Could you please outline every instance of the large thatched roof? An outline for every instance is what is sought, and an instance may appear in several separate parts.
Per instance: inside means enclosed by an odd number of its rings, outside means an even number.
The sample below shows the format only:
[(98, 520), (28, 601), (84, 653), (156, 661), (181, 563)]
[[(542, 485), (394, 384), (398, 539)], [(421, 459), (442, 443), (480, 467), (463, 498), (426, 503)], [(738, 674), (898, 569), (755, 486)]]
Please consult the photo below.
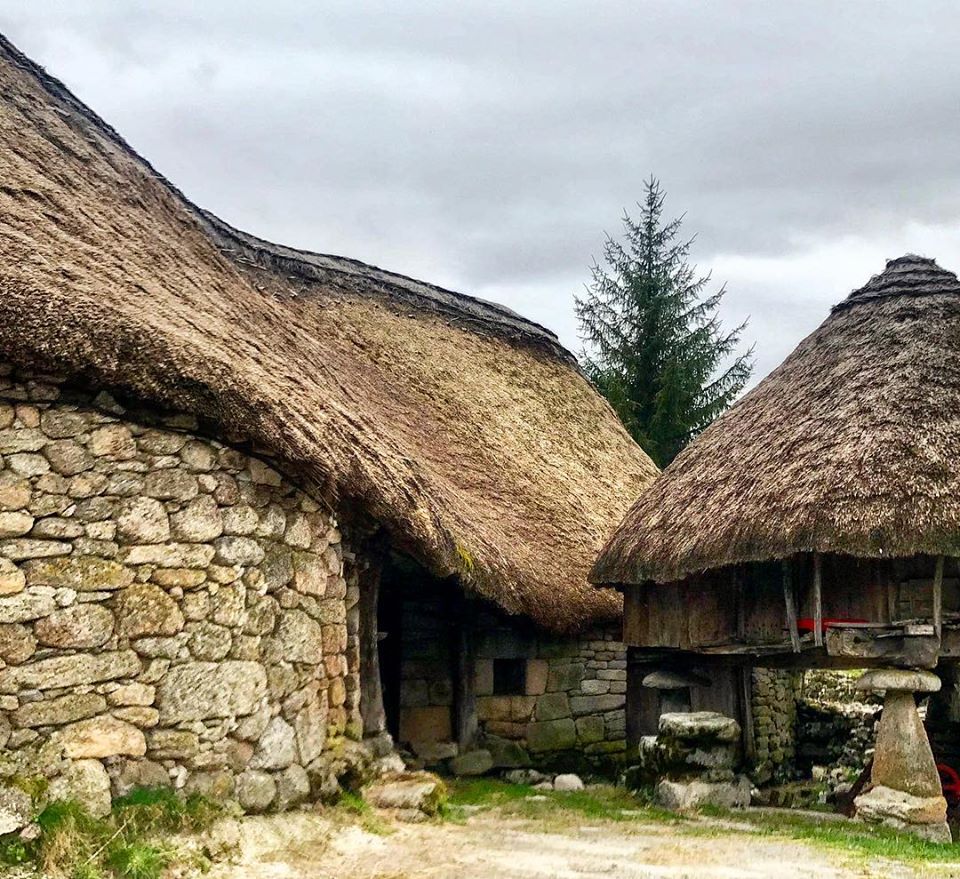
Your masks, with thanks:
[(888, 262), (886, 270), (834, 308), (830, 316), (771, 374), (687, 447), (637, 502), (607, 544), (590, 576), (597, 583), (619, 583), (674, 580), (698, 571), (734, 563), (771, 559), (811, 550), (867, 556), (937, 553), (960, 554), (960, 281), (933, 261), (912, 255)]
[(619, 602), (587, 585), (586, 572), (603, 539), (656, 471), (552, 334), (507, 310), (353, 261), (281, 248), (240, 233), (190, 203), (69, 92), (0, 38), (0, 358), (39, 364), (165, 407), (197, 413), (265, 449), (293, 475), (321, 486), (328, 499), (346, 501), (384, 524), (397, 547), (411, 553), (438, 575), (457, 573), (483, 596), (559, 631), (616, 616)]

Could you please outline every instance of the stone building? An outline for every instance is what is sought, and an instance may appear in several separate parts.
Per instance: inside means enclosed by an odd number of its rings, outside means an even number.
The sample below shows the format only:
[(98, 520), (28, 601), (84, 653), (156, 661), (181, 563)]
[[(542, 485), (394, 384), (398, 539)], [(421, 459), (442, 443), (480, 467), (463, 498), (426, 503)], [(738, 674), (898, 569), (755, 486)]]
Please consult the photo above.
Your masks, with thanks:
[(585, 757), (600, 760), (624, 747), (624, 648), (615, 640), (621, 600), (588, 586), (586, 571), (603, 537), (656, 472), (551, 333), (503, 308), (346, 259), (293, 250), (239, 232), (191, 203), (58, 82), (0, 39), (0, 747), (0, 775), (43, 773), (59, 795), (80, 791), (101, 810), (112, 793), (140, 784), (164, 784), (238, 798), (248, 809), (284, 808), (306, 797), (330, 795), (351, 767), (402, 744), (416, 762), (470, 770)]
[[(688, 446), (641, 497), (609, 541), (590, 575), (597, 583), (617, 585), (625, 595), (624, 636), (634, 661), (628, 674), (638, 716), (650, 711), (652, 697), (643, 693), (644, 670), (650, 666), (695, 667), (713, 686), (691, 688), (691, 702), (717, 700), (742, 722), (744, 751), (757, 750), (750, 695), (750, 669), (867, 668), (857, 687), (885, 694), (871, 775), (854, 800), (859, 816), (905, 828), (937, 840), (950, 839), (936, 759), (955, 759), (959, 713), (955, 671), (960, 652), (960, 568), (957, 537), (960, 526), (960, 346), (960, 281), (931, 259), (906, 254), (834, 307), (830, 315), (784, 362)], [(938, 733), (936, 758), (917, 712), (917, 700), (928, 700)]]

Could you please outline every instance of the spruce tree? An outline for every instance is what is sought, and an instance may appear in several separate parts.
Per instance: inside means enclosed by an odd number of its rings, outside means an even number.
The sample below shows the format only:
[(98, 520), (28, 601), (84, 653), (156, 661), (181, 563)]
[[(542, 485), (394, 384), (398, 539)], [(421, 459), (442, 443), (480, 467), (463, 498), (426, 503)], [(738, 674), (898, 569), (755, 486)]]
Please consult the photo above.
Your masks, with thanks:
[(716, 313), (726, 288), (705, 296), (711, 275), (700, 276), (687, 261), (693, 241), (679, 238), (683, 217), (663, 222), (664, 192), (656, 178), (649, 179), (638, 222), (624, 213), (622, 240), (607, 236), (603, 252), (604, 264), (595, 262), (585, 297), (576, 299), (576, 311), (585, 348), (582, 360), (588, 376), (607, 398), (633, 437), (660, 467), (666, 466), (689, 442), (731, 404), (747, 382), (753, 370), (753, 348), (732, 358), (747, 322), (724, 333)]

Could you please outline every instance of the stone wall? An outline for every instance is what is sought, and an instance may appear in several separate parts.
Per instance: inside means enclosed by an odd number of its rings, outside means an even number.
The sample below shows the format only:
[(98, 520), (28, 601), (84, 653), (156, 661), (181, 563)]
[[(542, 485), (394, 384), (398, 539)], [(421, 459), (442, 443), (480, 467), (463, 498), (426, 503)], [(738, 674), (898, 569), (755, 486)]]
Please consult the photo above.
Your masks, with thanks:
[(856, 691), (853, 686), (863, 671), (841, 671), (814, 670), (805, 672), (802, 695), (798, 703), (797, 738), (797, 764), (801, 774), (826, 784), (829, 799), (846, 793), (853, 782), (872, 758), (881, 706), (880, 700), (874, 695)]
[(403, 602), (401, 628), (402, 636), (401, 708), (399, 738), (401, 742), (415, 742), (419, 744), (450, 741), (453, 736), (452, 720), (454, 683), (453, 678), (454, 659), (450, 620), (449, 590), (436, 589), (436, 582), (429, 577), (416, 592), (406, 594)]
[[(537, 766), (579, 766), (585, 762), (605, 765), (625, 751), (626, 647), (618, 640), (619, 627), (563, 638), (537, 629), (527, 620), (509, 617), (485, 603), (476, 600), (465, 614), (451, 583), (438, 581), (421, 571), (402, 584), (400, 744), (411, 749), (426, 765), (439, 766), (457, 753), (454, 728), (456, 652), (460, 648), (454, 620), (465, 619), (473, 654), (473, 687), (479, 748), (491, 751), (493, 764), (485, 769)], [(497, 692), (495, 670), (501, 660), (515, 665), (517, 691)], [(486, 766), (483, 759), (469, 762), (471, 767)]]
[[(475, 683), (479, 727), (489, 740), (494, 737), (518, 743), (529, 755), (531, 763), (549, 765), (562, 755), (571, 758), (560, 762), (576, 763), (582, 759), (602, 765), (625, 750), (626, 650), (618, 638), (619, 630), (595, 631), (570, 639), (532, 631), (498, 614), (486, 613), (478, 617)], [(526, 690), (522, 695), (498, 695), (494, 693), (494, 663), (497, 658), (524, 658)]]
[(344, 570), (345, 548), (335, 519), (263, 461), (196, 434), (194, 419), (126, 413), (110, 396), (75, 393), (48, 377), (16, 375), (0, 366), (0, 738), (2, 775), (47, 775), (53, 796), (82, 795), (97, 811), (109, 806), (109, 798), (138, 784), (166, 784), (220, 796), (235, 796), (250, 810), (288, 807), (330, 784), (329, 751), (339, 739), (360, 734), (356, 575)]
[(755, 756), (752, 774), (755, 781), (762, 784), (771, 781), (785, 781), (795, 773), (797, 710), (797, 703), (802, 678), (798, 672), (761, 668), (753, 668), (751, 706), (753, 719)]

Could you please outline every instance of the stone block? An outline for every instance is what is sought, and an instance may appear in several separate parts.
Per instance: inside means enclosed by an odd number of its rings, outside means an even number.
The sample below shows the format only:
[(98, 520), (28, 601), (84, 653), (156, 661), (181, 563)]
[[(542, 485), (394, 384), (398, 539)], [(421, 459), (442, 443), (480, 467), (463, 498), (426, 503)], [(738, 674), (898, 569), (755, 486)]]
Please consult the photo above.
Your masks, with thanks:
[(277, 783), (269, 773), (255, 770), (248, 770), (237, 776), (235, 790), (238, 800), (245, 811), (253, 813), (264, 812), (270, 807), (276, 797), (277, 791)]
[(493, 659), (479, 659), (475, 661), (474, 672), (474, 689), (475, 695), (480, 696), (492, 695), (494, 691), (494, 682)]
[(224, 531), (223, 517), (215, 499), (208, 495), (201, 495), (185, 505), (183, 509), (171, 516), (171, 532), (175, 539), (190, 543), (203, 543), (219, 538)]
[(80, 592), (91, 592), (112, 591), (128, 587), (134, 581), (134, 572), (125, 566), (114, 561), (90, 556), (73, 556), (64, 558), (30, 561), (23, 566), (30, 586), (49, 586), (57, 588), (70, 588)]
[(26, 661), (36, 652), (36, 640), (31, 630), (20, 624), (14, 623), (12, 624), (0, 624), (0, 658), (9, 665), (18, 665)]
[(577, 719), (575, 724), (578, 740), (584, 745), (596, 742), (603, 741), (605, 737), (604, 722), (602, 716), (592, 715), (587, 715)]
[(408, 812), (418, 812), (431, 816), (437, 814), (445, 797), (445, 790), (442, 780), (428, 773), (410, 773), (400, 776), (388, 776), (375, 782), (364, 789), (364, 799), (376, 808)]
[(48, 793), (51, 800), (66, 800), (78, 803), (93, 817), (102, 818), (109, 814), (111, 809), (111, 782), (106, 770), (100, 761), (95, 759), (79, 759), (69, 763), (63, 773), (51, 782)]
[(124, 552), (124, 561), (130, 565), (154, 565), (167, 568), (206, 568), (213, 560), (215, 552), (214, 547), (206, 544), (170, 543), (166, 544), (132, 546)]
[(568, 718), (542, 722), (535, 722), (528, 724), (526, 731), (526, 737), (529, 750), (534, 753), (538, 753), (569, 750), (576, 746), (576, 728), (573, 720)]
[(295, 762), (298, 754), (297, 750), (296, 735), (294, 728), (281, 717), (275, 717), (269, 722), (265, 731), (257, 745), (256, 751), (249, 764), (251, 769), (281, 769), (289, 766)]
[(427, 742), (448, 741), (452, 739), (451, 711), (449, 707), (424, 707), (401, 709), (399, 738), (401, 742)]
[(222, 717), (235, 717), (253, 713), (261, 699), (266, 695), (267, 686), (266, 671), (258, 662), (229, 660), (218, 663), (204, 662), (190, 662), (171, 668), (158, 687), (157, 702), (162, 722), (168, 724)]
[(662, 739), (672, 739), (683, 742), (698, 742), (703, 741), (732, 743), (740, 740), (740, 727), (736, 720), (715, 712), (695, 712), (679, 713), (661, 714), (658, 726), (658, 736)]
[(39, 643), (53, 647), (86, 649), (99, 647), (109, 640), (114, 628), (113, 614), (105, 607), (95, 604), (80, 604), (56, 611), (36, 622), (34, 630)]
[(23, 665), (0, 670), (0, 692), (15, 693), (22, 689), (37, 689), (41, 690), (79, 686), (104, 681), (136, 676), (141, 668), (140, 660), (133, 651), (125, 650), (93, 654), (85, 653), (47, 658)]
[(448, 765), (451, 773), (456, 776), (478, 776), (486, 774), (494, 767), (494, 761), (491, 752), (485, 749), (474, 749), (458, 755), (450, 760)]
[(184, 619), (177, 603), (167, 592), (155, 585), (147, 583), (137, 583), (121, 591), (117, 604), (117, 614), (119, 633), (128, 638), (138, 638), (152, 636), (170, 636), (179, 632), (184, 626)]
[(609, 681), (588, 678), (582, 681), (580, 691), (583, 695), (603, 695), (609, 693)]
[(662, 780), (655, 787), (654, 798), (658, 805), (673, 811), (687, 811), (709, 806), (724, 808), (746, 808), (750, 802), (751, 785), (747, 777), (741, 776), (731, 782), (682, 781)]
[(98, 715), (106, 710), (106, 700), (98, 694), (90, 693), (88, 694), (70, 694), (51, 699), (44, 699), (25, 703), (11, 713), (10, 717), (13, 724), (18, 727), (36, 727), (66, 724)]
[(57, 732), (55, 736), (58, 744), (62, 745), (67, 756), (73, 759), (97, 759), (123, 755), (137, 757), (145, 756), (146, 750), (146, 742), (143, 732), (133, 725), (109, 716), (98, 716), (74, 723)]
[(572, 696), (570, 700), (572, 715), (577, 716), (602, 712), (624, 707), (624, 696), (609, 695), (583, 696)]
[(549, 664), (547, 660), (543, 659), (528, 659), (526, 666), (526, 684), (525, 691), (526, 695), (537, 696), (544, 694), (546, 692), (549, 672)]
[(537, 699), (534, 716), (537, 721), (547, 721), (570, 717), (571, 713), (569, 698), (565, 692), (549, 693), (541, 696)]
[(277, 638), (281, 645), (284, 659), (288, 661), (315, 664), (321, 662), (324, 654), (323, 647), (323, 632), (321, 626), (302, 611), (290, 610), (281, 614), (277, 630)]
[(483, 736), (482, 745), (491, 755), (494, 768), (504, 768), (509, 769), (529, 766), (531, 761), (529, 752), (517, 741), (490, 734)]
[(563, 662), (551, 661), (548, 677), (547, 691), (553, 692), (578, 690), (582, 681), (585, 670), (584, 662)]

